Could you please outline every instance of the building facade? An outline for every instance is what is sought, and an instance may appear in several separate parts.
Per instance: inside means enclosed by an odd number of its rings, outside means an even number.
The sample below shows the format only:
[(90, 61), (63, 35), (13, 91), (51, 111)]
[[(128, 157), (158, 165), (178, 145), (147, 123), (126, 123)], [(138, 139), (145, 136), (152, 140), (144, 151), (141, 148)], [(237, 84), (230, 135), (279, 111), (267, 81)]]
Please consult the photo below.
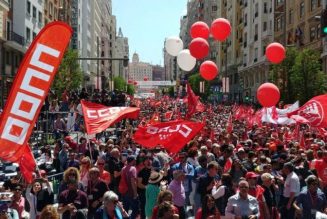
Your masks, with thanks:
[[(114, 52), (114, 58), (128, 58), (129, 56), (129, 49), (128, 38), (124, 36), (121, 28), (119, 28), (118, 34), (116, 38)], [(124, 78), (126, 82), (128, 79), (128, 66), (124, 66), (124, 61), (120, 60), (116, 60), (112, 62), (114, 69), (114, 73), (113, 71), (114, 76), (118, 76)]]
[(165, 68), (159, 65), (155, 65), (153, 66), (152, 67), (153, 72), (152, 75), (152, 80), (155, 81), (165, 81)]
[(133, 54), (132, 62), (129, 63), (129, 68), (128, 66), (129, 74), (129, 79), (135, 81), (143, 81), (146, 76), (147, 80), (151, 81), (153, 80), (152, 75), (153, 70), (152, 65), (148, 63), (140, 62), (139, 57), (140, 56), (136, 53)]

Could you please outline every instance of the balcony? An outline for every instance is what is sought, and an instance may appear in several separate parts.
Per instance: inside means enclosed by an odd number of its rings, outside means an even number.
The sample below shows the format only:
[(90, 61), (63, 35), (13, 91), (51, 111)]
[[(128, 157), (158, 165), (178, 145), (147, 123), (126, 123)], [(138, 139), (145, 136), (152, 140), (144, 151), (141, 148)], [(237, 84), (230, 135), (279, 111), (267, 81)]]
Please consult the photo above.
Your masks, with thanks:
[(17, 43), (22, 46), (26, 45), (25, 44), (25, 40), (24, 37), (23, 37), (16, 33), (12, 31), (11, 31), (7, 33), (7, 39), (8, 41), (12, 41)]

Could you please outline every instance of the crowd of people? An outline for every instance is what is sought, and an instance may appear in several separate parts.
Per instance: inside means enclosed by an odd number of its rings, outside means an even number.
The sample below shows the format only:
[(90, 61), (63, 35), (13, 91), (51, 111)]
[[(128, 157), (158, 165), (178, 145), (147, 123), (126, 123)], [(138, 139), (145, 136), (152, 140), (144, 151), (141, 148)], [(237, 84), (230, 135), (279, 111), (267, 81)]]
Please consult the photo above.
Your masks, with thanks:
[[(59, 213), (63, 219), (77, 218), (102, 219), (119, 218), (164, 219), (196, 217), (194, 219), (217, 219), (221, 218), (250, 219), (283, 219), (300, 218), (307, 219), (316, 218), (317, 212), (327, 213), (327, 148), (325, 136), (306, 125), (299, 126), (303, 136), (304, 143), (297, 138), (290, 137), (296, 128), (296, 125), (283, 126), (271, 124), (256, 124), (249, 126), (245, 120), (232, 120), (232, 131), (227, 129), (229, 116), (233, 112), (234, 106), (206, 104), (206, 111), (193, 116), (192, 119), (207, 122), (205, 128), (177, 154), (172, 154), (160, 145), (150, 149), (141, 146), (133, 142), (133, 133), (139, 124), (150, 120), (155, 112), (159, 113), (161, 121), (165, 121), (164, 112), (174, 111), (171, 121), (186, 114), (185, 102), (162, 96), (159, 106), (151, 100), (136, 101), (129, 97), (116, 94), (96, 91), (92, 96), (84, 90), (78, 94), (65, 91), (60, 98), (50, 97), (44, 110), (53, 110), (52, 107), (58, 105), (53, 111), (71, 111), (74, 117), (71, 122), (69, 117), (56, 116), (53, 120), (53, 133), (56, 140), (54, 145), (44, 145), (41, 150), (44, 163), (36, 174), (32, 184), (25, 184), (19, 174), (3, 183), (0, 200), (2, 208), (0, 218), (29, 218), (34, 219), (59, 218)], [(100, 134), (91, 139), (84, 137), (75, 140), (68, 134), (72, 130), (84, 131), (82, 115), (79, 102), (80, 98), (106, 105), (139, 105), (141, 112), (137, 120), (124, 120), (114, 126), (122, 129), (115, 133), (115, 138)], [(58, 189), (47, 177), (50, 169), (55, 169), (57, 173), (64, 172)]]

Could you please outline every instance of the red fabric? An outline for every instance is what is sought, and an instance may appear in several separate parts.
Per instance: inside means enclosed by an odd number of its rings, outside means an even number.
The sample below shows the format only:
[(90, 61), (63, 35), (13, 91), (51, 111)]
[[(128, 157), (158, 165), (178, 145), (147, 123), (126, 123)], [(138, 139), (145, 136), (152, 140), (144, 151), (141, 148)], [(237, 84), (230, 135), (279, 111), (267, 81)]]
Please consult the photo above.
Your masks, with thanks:
[(290, 118), (294, 120), (296, 123), (305, 124), (309, 124), (310, 122), (305, 118), (299, 115), (292, 115)]
[(155, 124), (159, 122), (159, 113), (157, 112), (155, 112), (152, 117), (150, 121), (149, 120), (149, 124)]
[(304, 134), (302, 130), (299, 135), (300, 137), (299, 142), (300, 140), (299, 144), (301, 148), (305, 148), (306, 146), (304, 136)]
[(173, 112), (171, 111), (166, 112), (165, 115), (164, 113), (165, 119), (170, 120), (172, 117)]
[(231, 160), (233, 159), (229, 158), (228, 159), (225, 164), (224, 169), (224, 173), (226, 173), (230, 171), (232, 166), (233, 161)]
[(35, 169), (36, 165), (36, 163), (34, 157), (30, 148), (28, 145), (25, 145), (23, 151), (24, 149), (24, 152), (19, 161), (20, 171), (22, 174), (22, 175), (28, 183), (32, 183), (33, 179), (33, 173)]
[(195, 137), (195, 135), (201, 131), (205, 124), (204, 123), (194, 122), (181, 120), (172, 121), (168, 122), (153, 124), (148, 124), (144, 127), (139, 127), (135, 133), (133, 137), (135, 142), (145, 147), (152, 148), (156, 147), (158, 145), (162, 145), (166, 149), (171, 152), (175, 153), (181, 150), (189, 141)]
[(197, 112), (203, 112), (205, 108), (203, 104), (200, 102), (199, 97), (195, 95), (189, 83), (187, 83), (187, 99), (188, 109), (187, 116), (190, 117)]
[[(69, 43), (72, 33), (72, 29), (66, 24), (62, 22), (52, 22), (45, 26), (39, 33), (30, 46), (21, 63), (17, 73), (1, 117), (0, 132), (0, 158), (5, 161), (14, 162), (20, 161), (21, 168), (24, 172), (24, 176), (28, 177), (27, 180), (30, 180), (30, 171), (35, 163), (33, 157), (29, 157), (30, 153), (26, 148), (29, 139), (39, 114), (61, 61), (65, 51)], [(32, 160), (33, 162), (21, 162), (22, 159), (27, 161)], [(29, 167), (26, 163), (30, 163)]]
[(313, 169), (316, 169), (317, 171), (318, 176), (321, 180), (324, 186), (326, 186), (327, 184), (327, 162), (326, 162), (322, 159), (318, 159), (320, 160), (316, 160), (313, 165)]
[(327, 94), (317, 96), (311, 99), (306, 103), (298, 109), (288, 114), (288, 117), (291, 117), (293, 115), (299, 115), (308, 120), (311, 127), (327, 127), (327, 117), (325, 116), (327, 113)]
[(131, 118), (135, 119), (139, 116), (140, 108), (132, 107), (108, 107), (103, 105), (85, 101), (86, 100), (81, 100), (82, 109), (86, 128), (88, 134), (95, 134), (101, 132), (113, 124), (123, 119), (127, 118)]

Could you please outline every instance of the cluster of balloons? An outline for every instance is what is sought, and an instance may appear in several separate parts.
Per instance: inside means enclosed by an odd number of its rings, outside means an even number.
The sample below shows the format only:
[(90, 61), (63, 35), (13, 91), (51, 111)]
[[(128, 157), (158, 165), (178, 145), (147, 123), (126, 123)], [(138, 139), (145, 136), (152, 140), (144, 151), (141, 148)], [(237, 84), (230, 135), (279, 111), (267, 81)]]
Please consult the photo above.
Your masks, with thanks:
[[(182, 40), (178, 37), (171, 37), (166, 40), (165, 45), (166, 50), (169, 54), (173, 56), (177, 56), (177, 63), (182, 70), (186, 71), (190, 71), (194, 68), (196, 64), (196, 59), (201, 60), (207, 57), (209, 53), (209, 44), (207, 40), (211, 34), (214, 39), (219, 41), (223, 41), (227, 39), (231, 32), (231, 27), (230, 23), (227, 19), (219, 18), (211, 23), (211, 28), (205, 23), (201, 21), (196, 22), (191, 26), (190, 33), (192, 40), (189, 45), (189, 49), (183, 49), (184, 45)], [(218, 74), (218, 68), (214, 62), (210, 61), (206, 61), (201, 64), (200, 69), (200, 73), (202, 77), (206, 80), (213, 80)]]
[[(260, 104), (264, 107), (270, 107), (274, 106), (279, 102), (280, 96), (280, 92), (277, 86), (271, 83), (264, 83), (258, 88), (257, 93), (257, 98)], [(279, 43), (276, 42), (272, 43), (267, 46), (265, 54), (267, 59), (272, 63), (274, 64), (278, 64), (282, 62), (285, 59), (286, 55), (286, 51), (284, 47)]]
[(128, 84), (135, 85), (136, 86), (138, 84), (137, 81), (134, 81), (130, 79), (128, 80)]

